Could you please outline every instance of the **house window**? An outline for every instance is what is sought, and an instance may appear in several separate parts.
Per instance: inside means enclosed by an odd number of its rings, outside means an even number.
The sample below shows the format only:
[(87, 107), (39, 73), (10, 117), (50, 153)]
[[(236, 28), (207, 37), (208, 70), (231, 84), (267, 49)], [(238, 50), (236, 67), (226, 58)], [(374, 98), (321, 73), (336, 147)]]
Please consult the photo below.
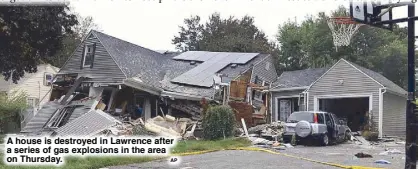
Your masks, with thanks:
[(53, 74), (49, 73), (45, 73), (44, 76), (44, 85), (46, 86), (50, 86), (52, 83), (53, 78)]
[(86, 45), (85, 50), (84, 56), (83, 59), (84, 59), (83, 62), (83, 67), (90, 67), (93, 61), (93, 45)]
[(34, 108), (38, 105), (39, 99), (34, 97), (28, 97), (27, 100), (27, 104), (30, 108)]

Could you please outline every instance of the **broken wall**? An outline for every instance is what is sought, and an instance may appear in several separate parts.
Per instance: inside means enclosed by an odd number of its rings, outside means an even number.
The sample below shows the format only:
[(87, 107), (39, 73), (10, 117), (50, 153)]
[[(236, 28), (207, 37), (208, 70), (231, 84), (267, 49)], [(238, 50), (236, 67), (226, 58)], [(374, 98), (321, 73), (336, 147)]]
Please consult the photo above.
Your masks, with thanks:
[(233, 98), (238, 98), (242, 100), (244, 100), (246, 96), (247, 90), (247, 82), (243, 81), (231, 81), (230, 88), (230, 97)]
[(246, 124), (248, 127), (253, 126), (252, 119), (252, 115), (254, 111), (253, 108), (253, 106), (248, 104), (249, 103), (243, 102), (229, 102), (230, 107), (234, 110), (235, 116), (237, 121), (240, 122), (242, 117), (245, 120)]

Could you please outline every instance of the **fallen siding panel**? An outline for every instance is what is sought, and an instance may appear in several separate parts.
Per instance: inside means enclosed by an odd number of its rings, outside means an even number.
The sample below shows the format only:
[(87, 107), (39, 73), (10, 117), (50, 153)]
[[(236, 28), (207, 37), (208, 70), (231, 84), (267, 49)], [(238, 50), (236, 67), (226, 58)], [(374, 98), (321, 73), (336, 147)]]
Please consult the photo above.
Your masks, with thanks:
[(121, 124), (121, 122), (102, 111), (100, 110), (92, 110), (87, 113), (68, 123), (62, 127), (56, 130), (57, 136), (63, 136), (61, 137), (70, 136), (91, 136), (97, 134), (102, 131), (111, 127), (118, 124)]

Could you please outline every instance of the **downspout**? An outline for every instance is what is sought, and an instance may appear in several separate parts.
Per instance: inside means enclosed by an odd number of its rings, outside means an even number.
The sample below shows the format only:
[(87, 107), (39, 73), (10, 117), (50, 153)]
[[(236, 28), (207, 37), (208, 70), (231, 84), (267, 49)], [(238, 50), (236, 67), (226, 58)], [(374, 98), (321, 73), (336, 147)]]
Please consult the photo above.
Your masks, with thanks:
[[(386, 89), (385, 87), (383, 88), (379, 88), (379, 125), (378, 123), (379, 131), (379, 138), (382, 138), (383, 136), (383, 97), (384, 99), (383, 94), (386, 93)], [(373, 112), (369, 112), (369, 120), (372, 120), (370, 115)], [(371, 104), (370, 106), (372, 106)]]
[(309, 93), (308, 92), (304, 92), (306, 93), (306, 111), (309, 111)]
[(272, 95), (273, 96), (271, 91), (270, 91), (272, 83), (271, 85), (270, 83), (269, 88), (270, 102), (270, 107), (269, 105), (270, 109), (270, 120), (272, 124), (273, 122), (273, 108), (272, 107), (273, 99)]
[(38, 82), (38, 103), (35, 102), (34, 109), (34, 111), (37, 111), (37, 106), (38, 108), (40, 104), (41, 94), (41, 85), (39, 81)]

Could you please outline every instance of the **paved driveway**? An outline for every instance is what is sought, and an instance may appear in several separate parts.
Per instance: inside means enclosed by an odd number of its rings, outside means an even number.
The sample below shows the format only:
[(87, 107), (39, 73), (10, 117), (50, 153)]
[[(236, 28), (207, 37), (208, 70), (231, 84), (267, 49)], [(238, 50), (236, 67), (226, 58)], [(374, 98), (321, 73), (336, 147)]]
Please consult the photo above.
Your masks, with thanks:
[[(332, 169), (337, 167), (335, 167), (281, 155), (274, 154), (263, 152), (230, 150), (228, 151), (222, 151), (204, 154), (181, 157), (181, 161), (179, 165), (174, 167), (169, 165), (167, 160), (156, 161), (140, 164), (136, 164), (108, 167), (111, 169), (125, 169), (148, 168), (169, 168), (210, 169), (223, 168), (240, 169), (244, 168), (253, 169), (267, 169), (272, 168), (295, 169), (303, 168), (318, 169)], [(348, 166), (358, 166), (373, 167), (393, 169), (399, 169), (404, 168), (404, 145), (392, 143), (385, 143), (380, 145), (369, 147), (346, 143), (333, 146), (322, 147), (302, 146), (298, 146), (279, 151), (280, 153), (294, 156), (307, 158), (317, 161), (332, 163)], [(396, 149), (402, 152), (402, 154), (379, 155), (386, 150), (384, 149)], [(374, 158), (359, 158), (355, 157), (355, 154), (361, 152), (372, 155)], [(391, 162), (391, 164), (376, 164), (375, 160), (386, 160)]]
[[(361, 166), (382, 168), (395, 169), (399, 169), (404, 168), (404, 161), (405, 163), (404, 155), (405, 145), (397, 144), (393, 143), (383, 143), (380, 145), (376, 145), (371, 147), (367, 147), (348, 143), (331, 146), (323, 147), (312, 147), (298, 146), (294, 148), (289, 148), (280, 152), (296, 156), (303, 157), (324, 162), (336, 163), (338, 164), (350, 166)], [(402, 152), (402, 154), (379, 155), (386, 150), (384, 149), (394, 149), (398, 150)], [(361, 152), (372, 155), (374, 158), (358, 158), (354, 155)], [(378, 160), (386, 160), (392, 163), (390, 164), (377, 164), (374, 162)]]
[(319, 164), (284, 156), (262, 152), (251, 151), (235, 150), (229, 150), (227, 151), (222, 151), (204, 154), (187, 156), (181, 157), (181, 162), (176, 166), (172, 166), (168, 165), (168, 160), (162, 160), (139, 164), (133, 164), (129, 165), (108, 167), (110, 169), (127, 169), (150, 168), (156, 168), (161, 169), (165, 168), (190, 169), (216, 169), (220, 168), (233, 169), (297, 169), (305, 168), (314, 169), (334, 169), (335, 167), (326, 166), (326, 165)]

